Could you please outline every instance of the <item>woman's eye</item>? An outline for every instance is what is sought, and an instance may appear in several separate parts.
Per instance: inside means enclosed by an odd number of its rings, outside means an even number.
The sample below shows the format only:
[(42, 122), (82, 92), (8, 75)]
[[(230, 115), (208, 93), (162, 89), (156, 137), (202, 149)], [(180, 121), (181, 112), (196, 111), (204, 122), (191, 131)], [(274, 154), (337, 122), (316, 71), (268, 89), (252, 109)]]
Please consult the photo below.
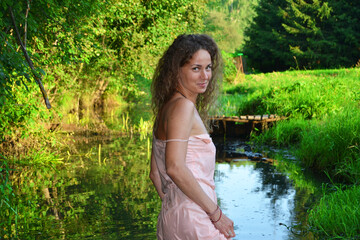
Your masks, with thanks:
[(193, 69), (194, 71), (198, 71), (199, 69), (199, 67), (194, 67)]

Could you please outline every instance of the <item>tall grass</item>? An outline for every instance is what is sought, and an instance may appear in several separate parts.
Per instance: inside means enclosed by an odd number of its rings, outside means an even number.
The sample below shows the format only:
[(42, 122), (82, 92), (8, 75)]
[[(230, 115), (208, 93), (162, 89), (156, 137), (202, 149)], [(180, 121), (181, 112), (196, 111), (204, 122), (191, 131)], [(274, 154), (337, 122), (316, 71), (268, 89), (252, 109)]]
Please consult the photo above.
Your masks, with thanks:
[(218, 99), (218, 105), (221, 106), (215, 110), (218, 112), (213, 112), (209, 114), (214, 115), (220, 116), (222, 115), (229, 116), (236, 116), (238, 115), (239, 105), (247, 104), (246, 103), (246, 96), (241, 94), (235, 94), (237, 95), (224, 93)]
[(327, 116), (322, 120), (312, 122), (307, 131), (302, 132), (302, 140), (300, 144), (296, 155), (298, 156), (307, 167), (314, 167), (317, 169), (329, 171), (334, 176), (339, 176), (346, 179), (349, 182), (358, 183), (360, 175), (360, 112), (358, 107), (352, 107), (348, 106), (341, 112)]
[(294, 119), (290, 120), (284, 120), (277, 123), (275, 127), (269, 129), (269, 130), (258, 136), (252, 136), (254, 143), (259, 143), (271, 145), (279, 147), (288, 147), (292, 146), (301, 142), (303, 137), (302, 134), (309, 126), (308, 122), (301, 119)]
[(309, 222), (313, 229), (311, 230), (321, 239), (360, 239), (360, 186), (354, 186), (347, 189), (342, 189), (338, 187), (336, 192), (328, 194), (325, 194), (316, 207), (309, 212)]

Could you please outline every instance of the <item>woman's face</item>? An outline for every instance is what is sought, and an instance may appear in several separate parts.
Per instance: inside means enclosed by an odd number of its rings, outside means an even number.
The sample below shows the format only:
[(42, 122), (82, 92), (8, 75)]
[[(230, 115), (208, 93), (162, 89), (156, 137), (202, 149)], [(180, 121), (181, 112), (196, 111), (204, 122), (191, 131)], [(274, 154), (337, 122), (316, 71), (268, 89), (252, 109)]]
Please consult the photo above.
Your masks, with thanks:
[(206, 91), (208, 84), (211, 79), (212, 75), (212, 64), (210, 55), (208, 51), (201, 49), (194, 54), (190, 61), (180, 68), (180, 77), (179, 82), (180, 88), (186, 95), (195, 96)]

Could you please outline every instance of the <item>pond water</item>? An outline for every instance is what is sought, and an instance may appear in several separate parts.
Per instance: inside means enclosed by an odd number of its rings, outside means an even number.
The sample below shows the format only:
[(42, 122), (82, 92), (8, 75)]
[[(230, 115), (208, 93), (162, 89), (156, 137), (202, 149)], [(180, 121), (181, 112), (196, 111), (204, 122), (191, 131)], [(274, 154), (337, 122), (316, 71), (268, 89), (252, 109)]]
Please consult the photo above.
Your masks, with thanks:
[[(26, 168), (13, 172), (12, 180), (16, 194), (21, 197), (15, 199), (18, 211), (17, 226), (13, 225), (13, 232), (17, 231), (19, 239), (156, 239), (156, 227), (157, 215), (160, 209), (160, 200), (148, 177), (151, 141), (149, 137), (132, 136), (102, 137), (76, 137), (68, 150), (63, 153), (65, 168), (57, 169), (48, 167)], [(234, 158), (231, 163), (222, 162), (222, 153), (228, 145), (239, 146), (237, 141), (221, 141), (217, 143), (219, 151), (215, 174), (216, 190), (221, 208), (235, 223), (236, 239), (311, 239), (308, 235), (302, 236), (297, 229), (305, 222), (306, 207), (314, 191), (303, 187), (295, 187), (290, 179), (284, 174), (278, 172), (272, 164), (238, 158)], [(7, 232), (2, 232), (4, 239)]]
[[(295, 239), (313, 239), (311, 234), (304, 232), (306, 221), (306, 206), (311, 203), (312, 197), (314, 197), (312, 184), (308, 185), (309, 189), (296, 187), (286, 174), (279, 172), (273, 164), (274, 160), (265, 158), (262, 154), (262, 161), (254, 161), (250, 160), (243, 154), (236, 154), (238, 151), (243, 152), (243, 148), (251, 148), (243, 142), (239, 140), (233, 139), (224, 142), (217, 140), (217, 145), (218, 153), (215, 176), (216, 189), (221, 207), (224, 211), (235, 223), (235, 227), (236, 239), (266, 240)], [(225, 162), (224, 160), (229, 161), (229, 155), (231, 158), (231, 162)]]

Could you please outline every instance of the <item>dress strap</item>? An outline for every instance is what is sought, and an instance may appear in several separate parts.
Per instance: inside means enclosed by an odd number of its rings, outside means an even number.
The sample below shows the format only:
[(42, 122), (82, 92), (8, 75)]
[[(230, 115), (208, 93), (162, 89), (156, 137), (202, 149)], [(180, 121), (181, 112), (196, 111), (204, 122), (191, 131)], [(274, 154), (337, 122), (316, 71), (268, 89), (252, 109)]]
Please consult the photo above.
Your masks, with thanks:
[(163, 141), (165, 142), (187, 142), (190, 140), (180, 139), (169, 139), (167, 140)]

